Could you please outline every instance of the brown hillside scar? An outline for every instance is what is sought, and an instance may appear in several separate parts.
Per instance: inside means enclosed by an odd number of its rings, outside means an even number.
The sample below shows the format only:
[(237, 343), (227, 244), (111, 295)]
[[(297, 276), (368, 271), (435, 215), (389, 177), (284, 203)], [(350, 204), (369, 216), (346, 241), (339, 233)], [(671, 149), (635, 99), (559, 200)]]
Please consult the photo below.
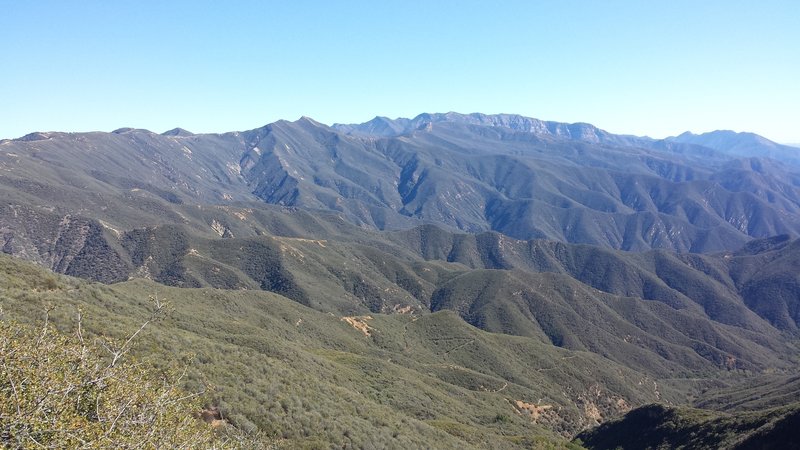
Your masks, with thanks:
[(315, 243), (321, 247), (325, 248), (327, 243), (327, 240), (323, 239), (320, 240), (314, 239), (296, 238), (288, 237), (280, 237), (279, 240), (289, 241), (302, 242), (311, 243)]
[(548, 410), (553, 408), (553, 406), (548, 404), (542, 405), (537, 405), (525, 402), (520, 400), (516, 400), (514, 404), (518, 410), (518, 412), (522, 414), (526, 414), (530, 415), (531, 421), (536, 422), (542, 414), (543, 414)]
[(414, 307), (410, 305), (404, 306), (396, 305), (392, 308), (395, 313), (402, 314), (414, 314)]
[(371, 336), (371, 331), (375, 329), (367, 324), (367, 320), (371, 320), (374, 319), (370, 316), (346, 316), (341, 318), (341, 320), (346, 322), (356, 329), (362, 332), (366, 336)]

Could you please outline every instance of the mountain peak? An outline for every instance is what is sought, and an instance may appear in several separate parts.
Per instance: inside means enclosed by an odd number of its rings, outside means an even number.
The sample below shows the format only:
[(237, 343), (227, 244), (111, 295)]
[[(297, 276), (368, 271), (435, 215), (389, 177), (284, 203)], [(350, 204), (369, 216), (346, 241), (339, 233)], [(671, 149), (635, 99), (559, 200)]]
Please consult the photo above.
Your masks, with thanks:
[(26, 135), (15, 140), (22, 141), (28, 142), (44, 140), (51, 139), (51, 133), (38, 132), (34, 132)]
[(783, 161), (800, 162), (800, 151), (796, 148), (779, 144), (757, 134), (749, 132), (738, 132), (731, 130), (717, 130), (700, 134), (695, 134), (688, 131), (674, 137), (665, 139), (671, 142), (700, 145), (732, 156), (745, 157), (767, 157)]
[(194, 136), (194, 134), (187, 130), (177, 127), (179, 128), (174, 128), (163, 133), (162, 132), (162, 136), (183, 137)]
[(312, 118), (307, 116), (302, 116), (297, 120), (296, 119), (295, 123), (301, 124), (305, 123), (310, 124), (317, 126), (327, 126), (323, 124), (319, 122), (318, 122)]
[(152, 132), (146, 129), (135, 128), (129, 127), (122, 127), (124, 128), (119, 128), (111, 132), (113, 134), (125, 134), (137, 132), (150, 133), (152, 134)]

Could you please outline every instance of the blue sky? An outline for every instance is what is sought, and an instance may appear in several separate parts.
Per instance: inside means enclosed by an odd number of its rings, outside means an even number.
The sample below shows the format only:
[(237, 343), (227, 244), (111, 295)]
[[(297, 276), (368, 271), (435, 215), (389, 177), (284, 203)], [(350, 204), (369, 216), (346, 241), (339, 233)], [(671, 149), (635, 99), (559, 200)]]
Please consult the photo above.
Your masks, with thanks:
[(721, 129), (756, 132), (779, 142), (800, 142), (800, 1), (465, 1), (289, 1), (32, 1), (0, 0), (0, 138), (17, 137), (32, 131), (109, 131), (126, 125), (160, 132), (178, 126), (200, 133), (250, 129), (278, 120), (310, 116), (323, 123), (367, 121), (375, 116), (412, 117), (422, 112), (516, 113), (548, 120), (592, 123), (611, 132), (664, 137), (687, 130), (699, 132)]

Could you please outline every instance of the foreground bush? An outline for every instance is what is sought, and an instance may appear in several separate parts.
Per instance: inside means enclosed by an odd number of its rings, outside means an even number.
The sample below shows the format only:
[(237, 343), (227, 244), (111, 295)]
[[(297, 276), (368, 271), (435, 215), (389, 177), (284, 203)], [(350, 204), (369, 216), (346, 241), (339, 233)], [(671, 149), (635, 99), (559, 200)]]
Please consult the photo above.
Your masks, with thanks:
[(211, 428), (195, 417), (201, 406), (197, 397), (178, 388), (180, 374), (161, 374), (150, 366), (132, 361), (125, 353), (134, 336), (117, 348), (107, 343), (86, 343), (80, 333), (80, 322), (76, 336), (66, 336), (55, 331), (46, 324), (40, 329), (10, 321), (0, 320), (0, 447), (23, 448), (198, 448), (219, 447)]

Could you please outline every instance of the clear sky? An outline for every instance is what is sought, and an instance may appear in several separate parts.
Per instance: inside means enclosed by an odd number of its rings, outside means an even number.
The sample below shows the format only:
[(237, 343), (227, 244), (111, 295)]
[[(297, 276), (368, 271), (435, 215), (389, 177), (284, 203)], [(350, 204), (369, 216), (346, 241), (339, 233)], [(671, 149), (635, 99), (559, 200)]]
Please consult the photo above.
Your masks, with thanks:
[(212, 1), (82, 0), (36, 1), (0, 0), (0, 138), (18, 137), (32, 131), (109, 131), (126, 125), (160, 132), (178, 126), (200, 133), (252, 129), (280, 119), (294, 120), (305, 114), (323, 123), (367, 121), (375, 116), (412, 117), (422, 112), (515, 113), (547, 120), (591, 123), (611, 132), (664, 137), (685, 131), (702, 132), (718, 129), (755, 132), (780, 142), (800, 142), (800, 0), (772, 1), (647, 0), (457, 1)]

